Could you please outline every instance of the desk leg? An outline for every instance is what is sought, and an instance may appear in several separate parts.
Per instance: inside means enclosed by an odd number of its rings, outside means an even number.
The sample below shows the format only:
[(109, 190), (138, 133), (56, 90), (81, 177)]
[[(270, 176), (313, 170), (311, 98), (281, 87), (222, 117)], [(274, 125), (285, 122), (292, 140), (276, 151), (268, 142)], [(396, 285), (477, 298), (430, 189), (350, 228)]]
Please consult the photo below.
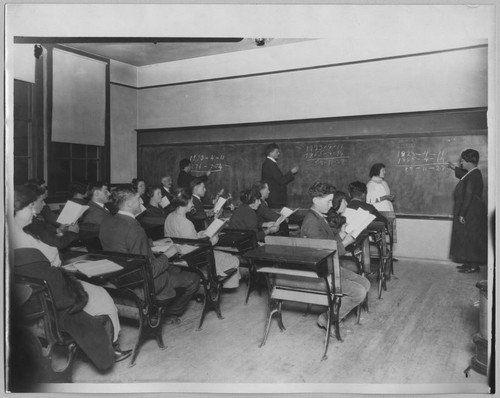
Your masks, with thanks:
[[(281, 317), (281, 301), (275, 300), (270, 297), (269, 296), (269, 300), (267, 316), (264, 334), (261, 344), (258, 346), (260, 347), (264, 346), (267, 340), (267, 339), (270, 329), (271, 322), (274, 315), (275, 314), (279, 314), (279, 320), (278, 322), (280, 326), (280, 330), (282, 328)], [(284, 330), (284, 326), (283, 329), (281, 330)]]

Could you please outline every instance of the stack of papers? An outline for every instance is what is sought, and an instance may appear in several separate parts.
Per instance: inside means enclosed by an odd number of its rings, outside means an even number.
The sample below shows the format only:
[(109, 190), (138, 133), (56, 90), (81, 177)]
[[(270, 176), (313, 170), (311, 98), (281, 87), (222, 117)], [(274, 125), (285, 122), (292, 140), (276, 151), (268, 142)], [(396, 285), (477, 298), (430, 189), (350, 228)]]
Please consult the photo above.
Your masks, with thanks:
[(74, 224), (83, 214), (90, 206), (79, 204), (70, 200), (66, 203), (57, 220), (58, 223), (63, 224)]
[(68, 264), (65, 269), (69, 270), (73, 267), (80, 272), (89, 277), (97, 276), (121, 270), (123, 269), (123, 267), (107, 259), (92, 261), (87, 261), (83, 260)]
[(355, 238), (376, 218), (376, 216), (371, 214), (370, 212), (360, 208), (356, 210), (347, 208), (343, 215), (346, 217), (346, 225), (345, 232), (351, 235)]
[(163, 196), (161, 201), (160, 204), (162, 208), (163, 208), (167, 207), (170, 203), (169, 199), (165, 196)]

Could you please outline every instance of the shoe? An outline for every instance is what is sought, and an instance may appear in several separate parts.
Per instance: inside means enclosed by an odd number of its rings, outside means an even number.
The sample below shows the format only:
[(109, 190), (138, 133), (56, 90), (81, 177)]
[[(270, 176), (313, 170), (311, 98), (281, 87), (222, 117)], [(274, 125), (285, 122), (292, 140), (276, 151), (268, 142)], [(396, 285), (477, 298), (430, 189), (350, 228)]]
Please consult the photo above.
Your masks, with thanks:
[(119, 362), (123, 360), (124, 360), (132, 355), (132, 349), (126, 350), (121, 350), (118, 344), (114, 345), (113, 344), (114, 354), (114, 362)]
[(476, 273), (480, 272), (480, 268), (478, 267), (471, 267), (469, 268), (465, 268), (458, 271), (458, 272), (463, 273)]
[(466, 264), (463, 264), (461, 265), (455, 267), (459, 270), (468, 269), (470, 268), (470, 266)]

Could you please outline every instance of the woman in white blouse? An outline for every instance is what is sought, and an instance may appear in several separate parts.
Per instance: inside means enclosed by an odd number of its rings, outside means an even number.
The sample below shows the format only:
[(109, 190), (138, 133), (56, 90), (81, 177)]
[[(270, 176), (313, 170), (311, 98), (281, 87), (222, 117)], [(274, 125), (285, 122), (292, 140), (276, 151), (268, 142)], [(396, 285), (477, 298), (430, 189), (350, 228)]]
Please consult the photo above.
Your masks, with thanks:
[[(193, 224), (186, 216), (193, 208), (193, 202), (191, 194), (184, 189), (180, 188), (175, 191), (171, 204), (175, 210), (167, 216), (165, 223), (164, 231), (166, 237), (174, 237), (188, 239), (197, 239), (206, 238), (204, 231), (197, 232)], [(239, 272), (239, 261), (237, 257), (230, 254), (214, 250), (215, 265), (218, 276), (225, 276), (227, 271), (237, 268), (238, 270), (222, 284), (224, 288), (235, 288), (239, 286), (240, 274)], [(216, 235), (210, 239), (213, 246), (218, 242), (218, 236)]]
[(386, 169), (384, 164), (380, 163), (377, 163), (372, 166), (369, 174), (371, 179), (367, 184), (367, 193), (366, 202), (375, 206), (378, 211), (394, 211), (393, 204), (394, 198), (387, 183), (384, 179), (386, 174)]

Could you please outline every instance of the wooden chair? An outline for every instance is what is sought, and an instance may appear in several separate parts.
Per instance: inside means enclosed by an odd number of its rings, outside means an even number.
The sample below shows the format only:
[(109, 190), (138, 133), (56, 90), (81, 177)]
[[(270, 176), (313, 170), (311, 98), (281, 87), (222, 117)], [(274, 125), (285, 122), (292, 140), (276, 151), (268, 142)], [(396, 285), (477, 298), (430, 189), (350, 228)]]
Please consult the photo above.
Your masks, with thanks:
[[(16, 341), (23, 344), (24, 348), (29, 347), (29, 354), (35, 362), (36, 373), (31, 376), (34, 382), (61, 382), (68, 383), (72, 382), (72, 372), (77, 344), (69, 335), (61, 331), (58, 323), (55, 304), (50, 287), (45, 280), (15, 274), (15, 284), (24, 288), (28, 288), (31, 292), (30, 296), (26, 298), (24, 303), (16, 303), (16, 310), (20, 310), (22, 314), (21, 318), (23, 331), (28, 331), (24, 334), (30, 341)], [(29, 367), (28, 363), (23, 366)]]
[(378, 291), (378, 298), (381, 299), (382, 291), (387, 291), (387, 285), (386, 281), (387, 275), (387, 267), (391, 268), (392, 260), (392, 250), (389, 250), (387, 246), (387, 229), (383, 222), (374, 221), (368, 226), (367, 230), (369, 234), (371, 245), (374, 249), (370, 253), (370, 257), (375, 259), (378, 266), (377, 269)]
[(264, 274), (268, 283), (269, 295), (269, 304), (264, 336), (260, 345), (262, 347), (266, 342), (269, 332), (272, 318), (276, 317), (281, 331), (285, 330), (282, 320), (282, 301), (292, 301), (323, 306), (327, 306), (327, 329), (324, 342), (324, 348), (322, 360), (326, 360), (330, 336), (331, 325), (333, 323), (337, 340), (342, 341), (339, 330), (339, 312), (342, 294), (340, 280), (340, 267), (337, 249), (336, 241), (330, 240), (313, 239), (289, 237), (267, 236), (265, 240), (266, 245), (273, 245), (303, 247), (332, 250), (336, 252), (328, 259), (329, 274), (320, 278), (317, 273), (313, 271), (298, 269), (294, 267), (261, 267), (256, 270)]

